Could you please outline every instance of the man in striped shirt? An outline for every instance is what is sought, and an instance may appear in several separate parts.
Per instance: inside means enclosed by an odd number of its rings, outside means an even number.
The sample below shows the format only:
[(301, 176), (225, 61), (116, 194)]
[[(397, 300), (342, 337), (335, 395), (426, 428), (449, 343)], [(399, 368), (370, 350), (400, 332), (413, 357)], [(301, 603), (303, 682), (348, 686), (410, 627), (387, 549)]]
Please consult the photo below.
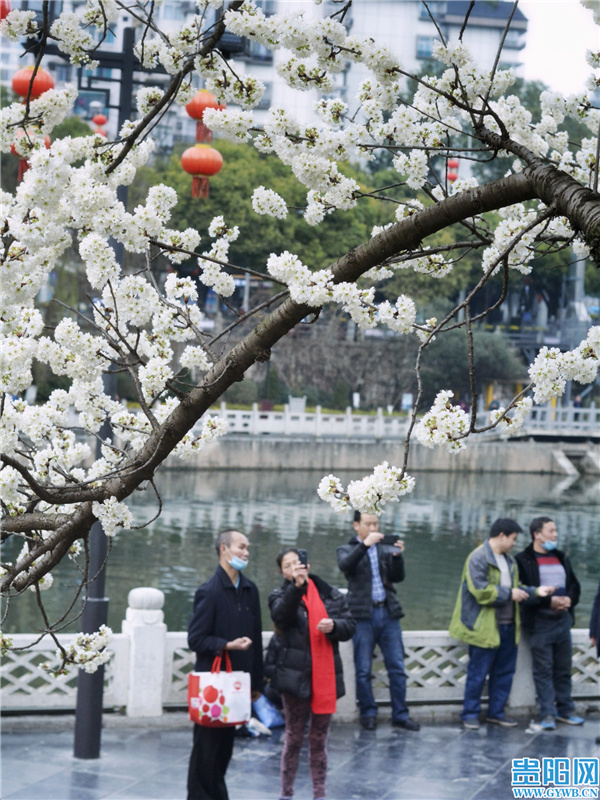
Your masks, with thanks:
[(554, 731), (557, 722), (580, 726), (585, 720), (576, 715), (571, 690), (571, 673), (572, 653), (571, 628), (574, 623), (574, 609), (579, 600), (580, 586), (566, 554), (557, 548), (558, 533), (554, 521), (548, 517), (542, 516), (530, 522), (531, 544), (516, 556), (521, 583), (530, 586), (549, 585), (555, 587), (555, 592), (549, 597), (532, 596), (521, 604), (521, 617), (524, 630), (528, 632), (532, 652), (533, 674), (537, 697), (540, 708), (542, 729)]

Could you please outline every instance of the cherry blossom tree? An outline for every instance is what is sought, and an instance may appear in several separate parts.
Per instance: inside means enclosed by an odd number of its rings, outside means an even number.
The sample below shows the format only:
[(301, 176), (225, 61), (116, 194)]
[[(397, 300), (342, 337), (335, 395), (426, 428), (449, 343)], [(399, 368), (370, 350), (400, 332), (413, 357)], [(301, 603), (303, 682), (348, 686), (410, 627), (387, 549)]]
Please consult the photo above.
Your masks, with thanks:
[[(17, 536), (24, 545), (13, 563), (1, 563), (1, 591), (10, 601), (31, 587), (38, 595), (52, 584), (52, 569), (65, 557), (79, 563), (83, 588), (89, 579), (88, 536), (97, 519), (108, 537), (133, 524), (126, 500), (139, 487), (152, 489), (155, 472), (170, 454), (185, 460), (225, 431), (222, 421), (207, 414), (212, 405), (257, 362), (268, 360), (272, 349), (298, 322), (336, 303), (362, 328), (385, 326), (403, 336), (418, 336), (417, 381), (422, 353), (435, 338), (459, 327), (467, 338), (473, 402), (470, 414), (453, 404), (451, 391), (442, 385), (431, 409), (422, 408), (417, 392), (402, 465), (376, 465), (372, 474), (345, 487), (333, 474), (322, 479), (318, 494), (338, 512), (352, 508), (378, 514), (415, 486), (409, 472), (411, 439), (458, 453), (478, 431), (472, 324), (505, 301), (512, 273), (529, 273), (532, 259), (567, 247), (600, 265), (600, 197), (598, 189), (600, 111), (590, 102), (599, 74), (592, 74), (587, 94), (565, 98), (549, 90), (541, 96), (542, 117), (537, 124), (512, 92), (513, 71), (499, 68), (500, 52), (491, 71), (478, 68), (462, 41), (469, 14), (457, 41), (446, 41), (440, 28), (433, 56), (444, 66), (438, 75), (414, 77), (402, 67), (402, 56), (348, 31), (344, 24), (351, 1), (335, 0), (332, 16), (265, 16), (252, 0), (196, 0), (197, 16), (167, 36), (154, 19), (154, 1), (89, 0), (75, 13), (64, 13), (49, 26), (47, 3), (41, 28), (32, 11), (12, 10), (0, 25), (2, 35), (14, 40), (27, 36), (40, 42), (38, 68), (47, 42), (56, 43), (74, 64), (94, 69), (94, 49), (120, 14), (129, 13), (136, 28), (135, 54), (145, 66), (162, 65), (171, 78), (165, 89), (146, 87), (137, 92), (138, 118), (125, 122), (114, 142), (99, 135), (55, 140), (47, 150), (43, 138), (70, 114), (78, 92), (70, 84), (4, 108), (1, 117), (0, 144), (4, 153), (13, 146), (31, 165), (14, 194), (1, 193), (0, 496), (3, 540)], [(149, 266), (158, 253), (175, 265), (194, 255), (201, 271), (200, 280), (225, 299), (235, 290), (227, 250), (240, 234), (234, 220), (215, 217), (207, 231), (171, 229), (168, 223), (178, 195), (167, 185), (152, 186), (144, 203), (129, 212), (116, 196), (119, 187), (130, 184), (152, 153), (152, 128), (170, 106), (190, 100), (194, 74), (229, 108), (206, 111), (204, 121), (216, 134), (278, 156), (306, 189), (305, 220), (310, 227), (356, 206), (366, 195), (339, 167), (345, 162), (370, 161), (383, 151), (391, 153), (399, 184), (412, 189), (411, 200), (395, 201), (384, 192), (369, 194), (395, 206), (395, 220), (358, 246), (324, 268), (302, 263), (292, 250), (271, 254), (264, 267), (279, 290), (266, 302), (235, 320), (241, 332), (236, 344), (228, 347), (225, 332), (205, 333), (194, 281), (171, 273), (163, 286), (157, 285)], [(567, 381), (593, 382), (600, 362), (600, 327), (593, 327), (579, 346), (569, 352), (543, 347), (529, 369), (531, 383), (505, 407), (491, 413), (488, 425), (515, 432), (535, 404), (562, 396)], [(266, 87), (222, 56), (218, 45), (226, 31), (282, 52), (277, 71), (298, 92), (314, 89), (319, 125), (296, 119), (284, 108), (272, 107), (262, 128), (253, 113)], [(482, 278), (444, 318), (421, 321), (414, 300), (402, 294), (393, 302), (375, 302), (376, 285), (402, 270), (421, 271), (439, 284), (466, 252), (479, 254)], [(34, 297), (74, 239), (89, 283), (98, 296), (88, 317), (74, 309), (52, 330), (46, 329)], [(500, 160), (506, 176), (479, 185), (474, 178), (446, 182), (446, 160), (458, 156), (478, 162)], [(36, 360), (70, 381), (68, 390), (55, 390), (42, 406), (22, 400)], [(128, 373), (136, 389), (140, 410), (127, 409), (108, 393), (102, 379), (108, 371)], [(344, 103), (334, 95), (339, 77), (348, 63), (362, 63), (369, 72), (356, 97)], [(291, 211), (284, 197), (260, 185), (252, 195), (255, 213), (283, 219)], [(107, 640), (104, 632), (85, 641), (85, 652), (62, 653), (65, 660), (93, 669)], [(471, 303), (495, 274), (503, 276), (503, 291), (485, 313), (471, 314)], [(589, 127), (589, 137), (573, 143), (561, 126), (574, 115)], [(429, 238), (455, 224), (465, 232), (453, 245), (431, 246)], [(114, 247), (134, 255), (137, 267), (123, 272)], [(588, 53), (590, 68), (598, 70), (600, 53)], [(92, 436), (99, 444), (99, 458), (87, 442)]]

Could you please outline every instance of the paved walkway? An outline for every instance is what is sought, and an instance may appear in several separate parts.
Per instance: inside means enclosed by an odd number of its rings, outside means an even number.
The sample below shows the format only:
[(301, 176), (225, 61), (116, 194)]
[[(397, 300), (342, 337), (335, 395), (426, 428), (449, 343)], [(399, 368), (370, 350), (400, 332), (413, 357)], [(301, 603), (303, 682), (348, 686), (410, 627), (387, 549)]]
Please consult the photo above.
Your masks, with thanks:
[[(424, 724), (419, 733), (408, 733), (382, 721), (376, 732), (366, 732), (348, 723), (333, 723), (329, 741), (328, 800), (508, 800), (513, 797), (511, 786), (511, 763), (514, 758), (572, 757), (599, 758), (600, 748), (593, 740), (600, 734), (600, 712), (590, 711), (582, 728), (561, 725), (554, 733), (526, 733), (524, 724), (513, 730), (484, 725), (478, 732), (464, 731), (458, 724)], [(81, 760), (73, 758), (73, 717), (6, 717), (2, 723), (2, 799), (10, 800), (184, 800), (188, 757), (191, 744), (191, 726), (183, 712), (167, 714), (159, 721), (133, 721), (114, 715), (105, 715), (101, 759)], [(227, 778), (230, 800), (277, 800), (282, 736), (281, 728), (270, 737), (238, 738)], [(295, 800), (310, 800), (312, 796), (306, 756), (303, 752), (296, 787)]]

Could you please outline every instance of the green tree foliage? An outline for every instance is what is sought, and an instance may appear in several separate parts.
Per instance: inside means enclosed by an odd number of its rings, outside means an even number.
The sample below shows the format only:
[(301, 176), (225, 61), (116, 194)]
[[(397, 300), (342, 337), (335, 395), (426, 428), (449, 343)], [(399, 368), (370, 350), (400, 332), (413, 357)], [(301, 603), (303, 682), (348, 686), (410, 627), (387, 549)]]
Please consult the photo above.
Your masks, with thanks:
[(349, 388), (347, 383), (345, 380), (339, 379), (336, 384), (333, 391), (331, 401), (332, 406), (334, 409), (345, 410), (349, 403)]
[[(452, 388), (455, 393), (455, 400), (464, 399), (470, 402), (470, 384), (467, 363), (467, 344), (463, 333), (457, 329), (449, 332), (429, 345), (423, 353), (422, 385), (423, 389), (422, 406), (426, 407), (433, 402), (438, 387), (443, 384)], [(483, 392), (487, 383), (496, 381), (521, 382), (526, 376), (525, 365), (503, 336), (483, 331), (475, 331), (473, 336), (475, 356), (475, 368), (479, 384), (477, 388), (479, 392)]]
[[(338, 257), (341, 247), (350, 249), (370, 237), (373, 226), (389, 220), (375, 200), (363, 202), (349, 214), (332, 214), (317, 228), (307, 225), (302, 215), (305, 194), (289, 169), (275, 157), (258, 153), (252, 146), (217, 140), (212, 145), (223, 154), (224, 164), (219, 174), (210, 179), (209, 199), (201, 200), (191, 197), (191, 176), (184, 171), (180, 163), (183, 146), (179, 146), (167, 161), (139, 171), (135, 184), (129, 188), (128, 206), (132, 208), (143, 200), (149, 187), (158, 183), (164, 183), (176, 189), (180, 200), (173, 214), (173, 227), (191, 227), (197, 229), (208, 243), (207, 229), (214, 216), (223, 215), (226, 222), (237, 223), (242, 234), (230, 250), (231, 261), (264, 272), (269, 253), (292, 250), (312, 269), (321, 269)], [(253, 211), (251, 200), (254, 188), (262, 184), (278, 192), (287, 202), (290, 210), (285, 221), (258, 215)], [(366, 182), (371, 178), (357, 169), (346, 170), (369, 192)]]

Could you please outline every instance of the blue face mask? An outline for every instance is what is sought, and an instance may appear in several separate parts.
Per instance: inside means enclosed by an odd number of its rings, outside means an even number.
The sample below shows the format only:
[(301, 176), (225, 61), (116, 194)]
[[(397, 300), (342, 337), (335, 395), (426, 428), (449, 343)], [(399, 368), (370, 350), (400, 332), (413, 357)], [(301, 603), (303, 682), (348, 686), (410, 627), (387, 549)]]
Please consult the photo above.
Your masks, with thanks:
[(245, 569), (248, 565), (248, 561), (245, 561), (237, 556), (233, 555), (230, 560), (229, 559), (227, 563), (236, 570), (241, 571)]
[(557, 542), (555, 541), (544, 541), (541, 543), (543, 548), (547, 551), (552, 551), (556, 549), (557, 547)]

